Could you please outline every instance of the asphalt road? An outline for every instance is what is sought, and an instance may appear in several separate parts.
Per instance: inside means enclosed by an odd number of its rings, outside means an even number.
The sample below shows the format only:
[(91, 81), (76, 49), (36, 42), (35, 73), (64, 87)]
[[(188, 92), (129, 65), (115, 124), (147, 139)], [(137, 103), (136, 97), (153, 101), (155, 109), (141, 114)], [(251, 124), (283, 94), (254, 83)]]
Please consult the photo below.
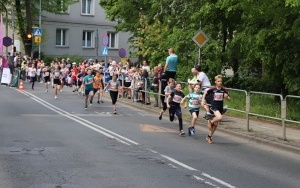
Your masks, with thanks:
[[(29, 86), (25, 84), (25, 91), (21, 92), (15, 89), (0, 85), (0, 188), (69, 188), (132, 187), (136, 188), (189, 187), (201, 187), (206, 188), (219, 187), (234, 188), (232, 187), (287, 188), (300, 186), (300, 160), (298, 155), (287, 154), (275, 149), (266, 147), (224, 134), (217, 131), (214, 137), (214, 144), (208, 144), (205, 139), (207, 132), (203, 126), (196, 129), (196, 135), (191, 137), (187, 136), (182, 137), (178, 135), (178, 122), (170, 122), (165, 117), (160, 121), (155, 114), (119, 104), (117, 108), (118, 115), (112, 114), (111, 102), (107, 100), (101, 105), (95, 103), (85, 111), (83, 97), (72, 93), (70, 88), (66, 88), (55, 100), (51, 88), (49, 93), (45, 93), (41, 83), (37, 85), (34, 91), (28, 90)], [(186, 122), (183, 128), (187, 129)]]

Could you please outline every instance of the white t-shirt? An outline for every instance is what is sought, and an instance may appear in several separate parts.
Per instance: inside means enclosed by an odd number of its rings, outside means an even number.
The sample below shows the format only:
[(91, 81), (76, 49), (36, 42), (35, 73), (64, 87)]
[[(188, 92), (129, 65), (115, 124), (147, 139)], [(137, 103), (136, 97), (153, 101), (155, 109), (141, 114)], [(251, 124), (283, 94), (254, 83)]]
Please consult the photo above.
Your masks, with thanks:
[(28, 71), (28, 76), (33, 77), (35, 77), (37, 71), (36, 68), (29, 68)]
[(148, 74), (150, 72), (150, 68), (147, 64), (147, 66), (142, 66), (143, 71), (144, 70), (147, 70)]
[(201, 82), (201, 86), (202, 88), (206, 88), (211, 87), (211, 84), (207, 76), (204, 72), (200, 72), (197, 76), (197, 81), (200, 81)]

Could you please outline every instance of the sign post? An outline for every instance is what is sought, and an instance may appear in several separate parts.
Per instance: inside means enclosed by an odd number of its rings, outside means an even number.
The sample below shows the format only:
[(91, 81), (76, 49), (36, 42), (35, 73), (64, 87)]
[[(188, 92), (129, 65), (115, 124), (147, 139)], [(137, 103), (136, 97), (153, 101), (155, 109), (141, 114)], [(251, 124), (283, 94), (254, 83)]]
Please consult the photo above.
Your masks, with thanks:
[(39, 44), (39, 59), (40, 57), (40, 53), (41, 49), (40, 48), (40, 44), (42, 40), (41, 41), (42, 33), (42, 29), (40, 28), (34, 28), (33, 34), (34, 38), (34, 42), (38, 44)]
[(3, 45), (6, 47), (8, 47), (12, 45), (12, 39), (9, 37), (7, 36), (3, 38)]
[(102, 46), (103, 44), (102, 49), (102, 56), (105, 56), (105, 65), (107, 65), (107, 61), (108, 51), (109, 38), (107, 34), (104, 34), (102, 38)]
[(200, 29), (198, 32), (192, 39), (199, 47), (199, 60), (198, 65), (202, 64), (201, 63), (201, 49), (209, 40), (209, 39), (204, 32)]
[(120, 48), (119, 51), (119, 56), (120, 58), (124, 58), (126, 55), (126, 50), (124, 48)]

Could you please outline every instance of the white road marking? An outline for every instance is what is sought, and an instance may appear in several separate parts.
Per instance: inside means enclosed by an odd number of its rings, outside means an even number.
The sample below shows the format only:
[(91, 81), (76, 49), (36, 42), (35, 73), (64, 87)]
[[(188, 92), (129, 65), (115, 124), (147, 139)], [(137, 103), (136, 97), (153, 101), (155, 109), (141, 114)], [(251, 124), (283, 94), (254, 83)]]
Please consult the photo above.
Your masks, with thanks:
[(204, 182), (204, 183), (214, 187), (219, 188), (218, 186), (211, 183), (202, 178), (199, 177), (195, 175), (193, 175), (193, 178), (197, 179), (196, 180)]
[(229, 188), (235, 188), (235, 186), (233, 186), (221, 180), (210, 175), (203, 172), (201, 175), (203, 175), (203, 176), (213, 180), (219, 183), (220, 184), (221, 184)]
[[(104, 128), (89, 121), (69, 113), (49, 103), (26, 91), (24, 91), (16, 90), (23, 94), (31, 98), (42, 105), (51, 110), (62, 115), (63, 116), (77, 122), (82, 125), (108, 137), (117, 140), (117, 141), (127, 145), (131, 145), (132, 144), (137, 145), (141, 145), (140, 144), (109, 130)], [(186, 169), (192, 171), (196, 171), (200, 172), (198, 170), (178, 161), (175, 159), (165, 155), (159, 153), (159, 152), (149, 149), (148, 150), (156, 154), (158, 154), (162, 157)], [(210, 175), (206, 173), (202, 172), (201, 175), (229, 188), (235, 188), (235, 186), (233, 186), (226, 182)], [(209, 182), (208, 182), (203, 179), (207, 185), (216, 187), (215, 185)], [(196, 179), (198, 179), (202, 181), (202, 178), (201, 178), (197, 176), (192, 176)]]

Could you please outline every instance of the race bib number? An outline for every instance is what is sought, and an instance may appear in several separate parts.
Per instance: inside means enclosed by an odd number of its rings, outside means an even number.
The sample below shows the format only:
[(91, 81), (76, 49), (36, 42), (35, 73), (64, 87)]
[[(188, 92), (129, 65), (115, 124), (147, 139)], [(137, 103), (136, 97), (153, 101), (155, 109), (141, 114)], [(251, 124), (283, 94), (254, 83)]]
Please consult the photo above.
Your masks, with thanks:
[(111, 83), (110, 86), (111, 89), (117, 89), (117, 84), (115, 83)]
[(192, 105), (198, 106), (199, 104), (200, 106), (200, 102), (198, 100), (196, 101), (192, 101)]
[(179, 103), (181, 102), (182, 98), (181, 96), (175, 95), (174, 94), (173, 100), (174, 102)]
[(54, 75), (55, 77), (59, 77), (60, 75), (60, 73), (59, 72), (55, 72)]
[(223, 93), (215, 93), (214, 96), (214, 101), (223, 101)]

